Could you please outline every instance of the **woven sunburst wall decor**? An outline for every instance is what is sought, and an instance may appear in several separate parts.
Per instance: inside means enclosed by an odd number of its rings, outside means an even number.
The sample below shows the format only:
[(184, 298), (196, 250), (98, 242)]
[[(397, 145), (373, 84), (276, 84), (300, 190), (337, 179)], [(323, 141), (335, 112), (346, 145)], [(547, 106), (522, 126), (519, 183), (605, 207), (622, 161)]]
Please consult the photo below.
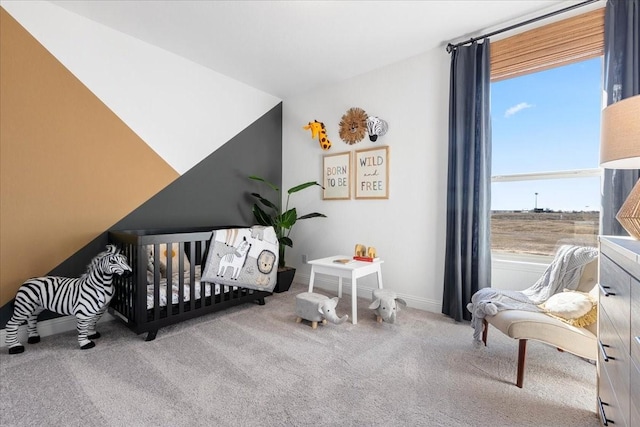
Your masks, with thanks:
[(368, 117), (365, 111), (362, 108), (352, 107), (343, 115), (339, 124), (339, 137), (346, 143), (352, 145), (362, 140), (367, 133), (367, 127), (366, 122)]

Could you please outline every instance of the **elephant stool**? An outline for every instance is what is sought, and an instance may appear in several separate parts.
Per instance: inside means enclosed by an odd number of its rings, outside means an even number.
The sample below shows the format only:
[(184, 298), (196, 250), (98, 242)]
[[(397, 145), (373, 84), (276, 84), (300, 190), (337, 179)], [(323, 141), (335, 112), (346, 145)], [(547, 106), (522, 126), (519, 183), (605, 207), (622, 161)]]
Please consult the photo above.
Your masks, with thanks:
[(375, 310), (378, 324), (384, 321), (391, 323), (394, 323), (396, 319), (396, 314), (399, 310), (398, 303), (405, 306), (407, 305), (405, 301), (397, 296), (395, 292), (384, 289), (374, 289), (372, 293), (372, 302), (368, 309)]
[(300, 323), (303, 319), (311, 322), (312, 329), (316, 329), (318, 322), (326, 324), (328, 319), (333, 323), (340, 324), (348, 319), (348, 314), (338, 319), (335, 308), (339, 300), (337, 297), (333, 298), (311, 292), (304, 292), (296, 295), (296, 311), (297, 317), (296, 322)]

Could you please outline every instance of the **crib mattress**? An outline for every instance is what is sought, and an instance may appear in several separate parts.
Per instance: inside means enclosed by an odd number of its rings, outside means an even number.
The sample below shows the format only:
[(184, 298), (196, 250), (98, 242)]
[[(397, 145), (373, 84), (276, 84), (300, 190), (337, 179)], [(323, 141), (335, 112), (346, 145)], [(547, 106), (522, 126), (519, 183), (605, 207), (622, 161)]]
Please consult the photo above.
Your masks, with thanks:
[[(178, 304), (179, 300), (179, 272), (172, 275), (170, 282), (167, 278), (161, 278), (158, 284), (159, 288), (159, 307), (167, 307), (167, 293), (168, 283), (171, 282), (171, 290), (172, 304)], [(152, 309), (155, 307), (154, 300), (154, 293), (155, 287), (153, 273), (148, 271), (147, 274), (147, 309)], [(204, 282), (205, 297), (210, 297), (212, 288), (214, 289), (214, 295), (218, 295), (222, 286), (224, 293), (228, 291), (230, 287), (213, 283)], [(195, 298), (196, 300), (201, 298), (201, 289), (203, 284), (200, 280), (201, 276), (200, 267), (196, 265), (194, 278)], [(184, 279), (183, 302), (190, 301), (191, 287), (189, 273), (185, 271)], [(233, 287), (234, 291), (238, 287)]]

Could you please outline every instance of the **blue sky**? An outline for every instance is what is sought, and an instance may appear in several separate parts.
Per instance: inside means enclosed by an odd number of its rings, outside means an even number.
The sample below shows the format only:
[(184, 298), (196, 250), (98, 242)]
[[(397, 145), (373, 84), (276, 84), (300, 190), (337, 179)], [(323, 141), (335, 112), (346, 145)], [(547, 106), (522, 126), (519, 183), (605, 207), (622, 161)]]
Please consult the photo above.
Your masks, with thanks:
[[(493, 83), (491, 87), (492, 140), (492, 175), (499, 175), (581, 169), (598, 167), (599, 153), (600, 120), (602, 99), (601, 57), (590, 60)], [(556, 210), (600, 210), (599, 178), (583, 178), (566, 180), (539, 180), (516, 182), (494, 183), (492, 189), (492, 206), (493, 210), (530, 209), (535, 207)]]

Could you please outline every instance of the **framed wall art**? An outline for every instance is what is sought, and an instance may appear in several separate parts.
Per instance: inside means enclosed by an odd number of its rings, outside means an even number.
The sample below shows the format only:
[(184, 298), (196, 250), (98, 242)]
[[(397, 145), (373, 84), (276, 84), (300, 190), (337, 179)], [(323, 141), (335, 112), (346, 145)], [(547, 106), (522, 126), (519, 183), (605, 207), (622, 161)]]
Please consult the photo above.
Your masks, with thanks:
[(347, 199), (351, 199), (351, 152), (345, 152), (323, 156), (323, 200), (333, 200)]
[(373, 148), (360, 150), (355, 150), (355, 199), (388, 199), (389, 195), (389, 147), (387, 146)]

